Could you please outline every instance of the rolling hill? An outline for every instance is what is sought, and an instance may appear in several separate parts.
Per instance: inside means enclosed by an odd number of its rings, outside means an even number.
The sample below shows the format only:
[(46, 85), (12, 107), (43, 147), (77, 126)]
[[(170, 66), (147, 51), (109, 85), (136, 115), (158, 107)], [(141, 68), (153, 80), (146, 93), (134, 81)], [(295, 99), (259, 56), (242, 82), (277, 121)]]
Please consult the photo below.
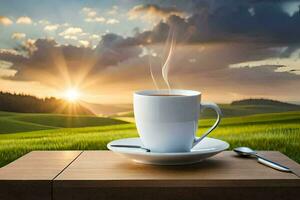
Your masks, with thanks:
[(105, 117), (100, 117), (89, 115), (74, 115), (52, 114), (35, 114), (29, 113), (31, 114), (3, 112), (0, 111), (0, 134), (7, 133), (25, 132), (29, 131), (44, 130), (50, 129), (83, 127), (102, 126), (122, 124), (127, 124), (127, 122), (117, 119)]
[(293, 104), (279, 101), (270, 99), (266, 99), (263, 98), (259, 99), (246, 99), (235, 101), (232, 102), (231, 105), (270, 105), (275, 106), (292, 107), (300, 107), (300, 105)]
[(132, 110), (132, 105), (130, 104), (98, 104), (85, 102), (81, 102), (81, 105), (93, 112), (94, 114), (99, 115), (106, 116), (113, 115), (117, 113), (130, 112), (128, 111)]

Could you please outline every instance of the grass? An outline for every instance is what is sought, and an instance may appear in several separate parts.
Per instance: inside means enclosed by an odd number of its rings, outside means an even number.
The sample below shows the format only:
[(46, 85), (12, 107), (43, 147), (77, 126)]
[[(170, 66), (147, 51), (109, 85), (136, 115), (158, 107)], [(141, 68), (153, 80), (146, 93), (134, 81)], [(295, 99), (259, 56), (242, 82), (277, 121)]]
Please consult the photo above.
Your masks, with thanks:
[[(16, 114), (0, 112), (0, 126), (2, 134), (0, 134), (0, 167), (33, 150), (89, 150), (106, 149), (106, 145), (109, 141), (120, 138), (133, 137), (137, 136), (136, 129), (134, 123), (127, 123), (119, 119), (77, 116), (75, 120), (71, 120), (77, 128), (63, 128), (68, 126), (67, 116), (56, 115), (22, 114)], [(300, 124), (300, 112), (288, 112), (284, 113), (262, 114), (240, 117), (224, 118), (219, 128), (210, 135), (210, 137), (218, 138), (226, 141), (230, 143), (231, 149), (238, 146), (248, 146), (258, 150), (278, 150), (300, 163)], [(211, 119), (205, 119), (200, 121), (199, 129), (197, 134), (200, 135), (215, 121)], [(18, 132), (23, 128), (25, 132)], [(126, 121), (132, 121), (129, 117)], [(14, 129), (17, 133), (11, 133)], [(90, 126), (88, 127), (77, 127), (79, 126)], [(40, 129), (49, 129), (47, 130), (38, 130)], [(12, 126), (12, 128), (7, 127)]]

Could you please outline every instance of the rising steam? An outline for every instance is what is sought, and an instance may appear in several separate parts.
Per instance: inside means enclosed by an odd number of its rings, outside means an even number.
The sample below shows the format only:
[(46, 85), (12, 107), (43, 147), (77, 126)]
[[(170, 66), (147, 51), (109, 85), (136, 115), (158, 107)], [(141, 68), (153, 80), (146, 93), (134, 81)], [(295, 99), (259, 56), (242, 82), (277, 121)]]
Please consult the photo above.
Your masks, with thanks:
[(174, 32), (172, 35), (169, 51), (166, 59), (165, 62), (162, 67), (162, 75), (165, 82), (166, 83), (169, 90), (171, 89), (168, 78), (168, 76), (170, 65), (169, 66), (171, 58), (173, 54), (173, 50), (175, 45), (174, 44)]
[(155, 87), (158, 91), (159, 88), (157, 84), (153, 74), (151, 62), (150, 57), (149, 55), (149, 61), (150, 71), (151, 77), (155, 86)]
[[(166, 53), (167, 46), (169, 46), (169, 49), (167, 55), (166, 54), (165, 59), (164, 63), (163, 61), (161, 62), (162, 70), (162, 75), (163, 79), (167, 86), (168, 90), (170, 90), (171, 89), (170, 84), (168, 78), (169, 71), (170, 67), (170, 62), (173, 54), (174, 48), (175, 50), (174, 32), (169, 32), (167, 39), (167, 40), (163, 53), (164, 56)], [(153, 74), (152, 67), (150, 59), (150, 55), (149, 57), (149, 61), (150, 71), (151, 77), (156, 88), (157, 89), (159, 89), (158, 85), (155, 78)]]

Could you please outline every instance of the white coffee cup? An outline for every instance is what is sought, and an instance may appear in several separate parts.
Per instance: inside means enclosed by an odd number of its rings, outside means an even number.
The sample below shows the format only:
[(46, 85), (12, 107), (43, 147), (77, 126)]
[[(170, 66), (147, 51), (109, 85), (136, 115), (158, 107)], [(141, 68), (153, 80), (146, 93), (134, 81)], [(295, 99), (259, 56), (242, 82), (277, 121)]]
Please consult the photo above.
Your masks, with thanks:
[[(217, 127), (221, 119), (222, 114), (220, 108), (214, 103), (201, 103), (201, 93), (196, 91), (186, 90), (177, 90), (149, 90), (139, 91), (134, 93), (134, 113), (137, 129), (142, 142), (144, 146), (154, 152), (160, 152), (164, 153), (171, 152), (188, 152), (205, 137)], [(216, 111), (217, 115), (217, 119), (213, 126), (204, 134), (200, 138), (196, 138), (195, 134), (198, 128), (198, 120), (200, 111), (207, 108), (210, 108)], [(157, 95), (164, 95), (167, 94), (171, 96), (154, 96)]]

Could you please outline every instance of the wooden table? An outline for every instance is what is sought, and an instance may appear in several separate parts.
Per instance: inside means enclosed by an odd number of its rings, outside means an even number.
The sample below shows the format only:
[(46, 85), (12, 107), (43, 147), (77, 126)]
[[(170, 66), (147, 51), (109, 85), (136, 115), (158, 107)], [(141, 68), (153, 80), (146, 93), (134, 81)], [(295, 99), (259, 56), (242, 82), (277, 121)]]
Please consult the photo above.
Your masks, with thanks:
[(259, 152), (272, 160), (288, 166), (293, 170), (295, 174), (282, 172), (274, 170), (257, 163), (255, 159), (240, 158), (230, 151), (226, 151), (198, 164), (186, 166), (152, 166), (133, 163), (125, 158), (108, 151), (34, 151), (0, 169), (0, 199), (7, 200), (24, 199), (29, 200), (81, 200), (86, 199), (90, 200), (139, 199), (171, 200), (196, 199), (252, 199), (282, 199), (298, 199), (300, 195), (300, 165), (278, 152)]

